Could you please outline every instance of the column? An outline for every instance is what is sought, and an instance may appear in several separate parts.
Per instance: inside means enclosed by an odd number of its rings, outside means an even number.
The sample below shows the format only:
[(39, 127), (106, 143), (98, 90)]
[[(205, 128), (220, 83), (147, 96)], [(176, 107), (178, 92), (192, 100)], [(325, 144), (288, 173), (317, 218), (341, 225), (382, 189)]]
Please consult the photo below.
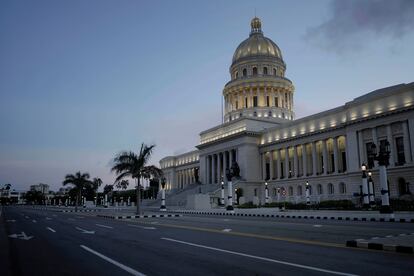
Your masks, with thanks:
[(212, 176), (213, 168), (213, 157), (211, 154), (209, 157), (210, 162), (209, 160), (209, 184), (212, 184), (213, 182), (213, 174)]
[[(395, 151), (394, 140), (392, 136), (391, 126), (390, 124), (386, 126), (387, 138), (387, 139), (390, 144), (390, 148), (391, 154), (390, 152), (389, 166), (392, 167), (395, 165), (395, 159), (394, 161)], [(379, 145), (377, 145), (377, 150), (379, 153)]]
[(233, 160), (233, 150), (230, 150), (229, 153), (229, 168), (233, 167), (232, 166)]
[(326, 139), (322, 140), (322, 146), (323, 162), (323, 174), (327, 174), (328, 170), (328, 164), (327, 151), (326, 140), (324, 140)]
[(293, 166), (293, 176), (297, 177), (299, 173), (298, 158), (297, 151), (297, 147), (295, 146), (293, 146), (293, 155), (294, 159)]
[(338, 173), (339, 171), (339, 163), (338, 146), (338, 137), (334, 137), (333, 140), (333, 146), (334, 162), (334, 173)]
[(224, 151), (223, 154), (223, 177), (225, 183), (227, 181), (226, 178), (227, 161), (227, 151)]
[(270, 179), (271, 181), (274, 177), (274, 162), (273, 158), (274, 152), (272, 151), (270, 151), (270, 158), (269, 156), (270, 160)]
[(216, 183), (217, 169), (217, 156), (215, 153), (213, 156), (213, 178), (212, 183), (214, 184)]
[(250, 107), (253, 107), (253, 89), (254, 88), (250, 87)]
[(303, 176), (306, 177), (307, 173), (307, 159), (306, 144), (302, 144), (302, 153), (303, 169)]
[(287, 146), (285, 149), (285, 173), (287, 179), (289, 176), (289, 149)]
[(407, 121), (404, 121), (403, 123), (402, 121), (403, 138), (404, 150), (404, 154), (406, 163), (410, 163), (411, 161), (410, 147), (409, 140), (408, 128)]
[[(375, 127), (371, 129), (372, 131), (372, 137), (373, 143), (377, 146), (379, 146), (377, 135), (377, 131), (376, 127)], [(377, 167), (378, 165), (378, 161), (375, 161), (374, 159), (374, 167)]]
[(414, 119), (412, 118), (410, 119), (408, 119), (408, 127), (410, 142), (411, 154), (411, 159), (413, 162), (414, 158)]
[(316, 176), (317, 174), (317, 164), (316, 160), (317, 162), (316, 151), (316, 143), (314, 142), (311, 143), (312, 153), (312, 165), (313, 175)]
[(364, 151), (363, 136), (362, 130), (361, 130), (359, 131), (358, 132), (358, 141), (359, 157), (359, 168), (361, 167), (363, 163), (366, 163)]
[(217, 156), (217, 183), (220, 183), (221, 181), (221, 166), (220, 153), (218, 153)]
[(266, 180), (266, 153), (264, 153), (266, 152), (262, 153), (262, 180)]
[(276, 157), (276, 167), (277, 179), (280, 179), (281, 178), (280, 161), (280, 152), (278, 148), (276, 151), (275, 149)]

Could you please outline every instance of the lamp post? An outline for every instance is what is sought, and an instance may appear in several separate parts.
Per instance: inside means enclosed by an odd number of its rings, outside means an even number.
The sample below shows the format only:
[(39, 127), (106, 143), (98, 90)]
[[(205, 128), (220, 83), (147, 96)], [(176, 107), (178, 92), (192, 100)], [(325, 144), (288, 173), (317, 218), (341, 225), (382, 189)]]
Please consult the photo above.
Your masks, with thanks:
[(368, 183), (366, 171), (367, 169), (367, 167), (364, 162), (361, 167), (362, 173), (362, 186), (363, 204), (363, 208), (369, 209), (369, 198)]
[(269, 202), (269, 197), (268, 184), (269, 183), (265, 182), (265, 204), (268, 204)]
[(385, 140), (385, 142), (381, 143), (379, 153), (377, 153), (377, 146), (373, 143), (370, 148), (368, 152), (368, 157), (378, 161), (379, 169), (379, 176), (381, 191), (381, 202), (380, 213), (393, 213), (389, 203), (389, 195), (387, 175), (386, 167), (389, 165), (390, 151), (390, 144), (388, 140)]
[(221, 182), (221, 194), (220, 205), (224, 206), (225, 205), (224, 194), (224, 180), (222, 177)]
[(104, 207), (107, 208), (108, 206), (108, 196), (109, 195), (105, 194), (104, 199)]
[(369, 196), (369, 203), (371, 206), (375, 205), (375, 197), (374, 186), (372, 177), (372, 173), (370, 170), (368, 173), (368, 180)]
[(233, 168), (232, 166), (232, 169), (226, 168), (226, 176), (228, 183), (228, 203), (226, 209), (227, 211), (234, 212), (232, 197), (232, 193), (233, 191), (232, 186)]
[(306, 202), (307, 206), (310, 206), (310, 190), (309, 183), (310, 182), (306, 181), (305, 191), (306, 197)]
[(161, 204), (160, 211), (165, 211), (167, 210), (165, 204), (165, 189), (166, 179), (163, 177), (161, 180), (161, 188), (162, 186), (161, 195)]

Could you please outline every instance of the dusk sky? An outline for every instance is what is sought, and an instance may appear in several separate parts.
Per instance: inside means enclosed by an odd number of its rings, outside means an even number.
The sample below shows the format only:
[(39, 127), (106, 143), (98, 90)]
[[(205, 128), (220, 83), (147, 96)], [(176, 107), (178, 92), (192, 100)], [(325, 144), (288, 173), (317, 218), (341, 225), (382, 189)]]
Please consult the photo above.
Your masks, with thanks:
[(165, 156), (192, 150), (199, 142), (199, 132), (221, 123), (221, 94), (225, 83), (229, 81), (229, 68), (234, 51), (240, 42), (247, 38), (250, 31), (250, 20), (256, 15), (261, 18), (264, 35), (272, 39), (280, 48), (287, 67), (286, 75), (295, 85), (295, 111), (298, 118), (341, 105), (361, 95), (383, 87), (414, 81), (414, 1), (165, 1), (106, 1), (102, 0), (34, 1), (2, 0), (0, 7), (0, 184), (11, 183), (15, 189), (25, 189), (40, 182), (50, 184), (52, 191), (60, 188), (65, 175), (76, 171), (89, 172), (92, 177), (101, 177), (105, 184), (113, 183), (114, 177), (110, 172), (111, 159), (121, 150), (138, 150), (141, 143), (157, 144), (151, 162), (158, 165), (158, 161)]

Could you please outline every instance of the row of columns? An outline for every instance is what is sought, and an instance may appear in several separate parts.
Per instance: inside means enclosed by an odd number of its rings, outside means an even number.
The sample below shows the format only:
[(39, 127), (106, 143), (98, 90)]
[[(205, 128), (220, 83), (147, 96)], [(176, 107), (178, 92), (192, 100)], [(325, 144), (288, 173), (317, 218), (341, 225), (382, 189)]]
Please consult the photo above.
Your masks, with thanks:
[[(390, 150), (391, 150), (389, 162), (389, 167), (394, 167), (398, 160), (396, 155), (397, 149), (392, 131), (391, 124), (385, 125), (386, 131), (386, 138), (390, 144)], [(408, 126), (408, 122), (406, 121), (401, 122), (403, 141), (404, 152), (405, 162), (407, 163), (411, 162), (410, 143), (410, 138)], [(360, 167), (364, 163), (368, 162), (367, 150), (366, 145), (364, 141), (363, 135), (363, 131), (367, 129), (363, 129), (358, 132), (358, 141), (359, 155), (359, 159)], [(373, 127), (371, 130), (371, 138), (373, 143), (377, 146), (377, 150), (379, 151), (380, 141), (378, 138), (377, 127)], [(378, 162), (374, 160), (374, 167), (378, 167)]]
[[(253, 97), (257, 95), (257, 107), (267, 107), (267, 96), (269, 96), (269, 107), (274, 107), (275, 106), (292, 110), (293, 106), (293, 100), (292, 93), (287, 91), (283, 93), (280, 89), (273, 87), (267, 87), (265, 86), (262, 91), (258, 86), (253, 93), (253, 87), (250, 87), (250, 89), (244, 89), (241, 91), (235, 92), (231, 92), (225, 96), (225, 113), (227, 113), (238, 109), (254, 107), (253, 102)], [(277, 104), (276, 106), (275, 97), (277, 97)], [(238, 106), (236, 108), (236, 101), (238, 102)], [(247, 107), (246, 104), (246, 98), (247, 100)], [(262, 101), (259, 100), (262, 99)]]
[[(325, 175), (328, 173), (339, 173), (340, 162), (338, 161), (342, 158), (339, 153), (338, 141), (339, 137), (333, 137), (333, 167), (330, 172), (327, 168), (332, 167), (329, 163), (327, 144), (327, 139), (312, 142), (305, 144), (296, 145), (288, 147), (276, 149), (269, 152), (264, 152), (262, 155), (262, 176), (263, 180), (270, 179), (280, 179), (288, 177), (297, 177), (313, 175), (315, 176), (321, 174)], [(320, 142), (321, 144), (321, 154), (317, 152), (316, 144)], [(346, 168), (346, 160), (342, 160), (341, 165), (343, 172)], [(267, 169), (267, 155), (269, 155), (269, 175)], [(293, 150), (293, 161), (289, 156), (289, 151)], [(309, 144), (311, 149), (309, 157), (307, 149), (307, 145)], [(301, 155), (299, 158), (298, 150), (301, 149)], [(321, 156), (323, 160), (318, 160)], [(282, 149), (284, 152), (282, 157)], [(274, 162), (276, 162), (276, 166), (274, 166)], [(283, 167), (282, 164), (282, 158), (283, 162)]]
[(206, 184), (213, 184), (220, 183), (222, 178), (225, 178), (226, 169), (231, 167), (233, 161), (237, 161), (237, 151), (235, 148), (230, 150), (221, 152), (213, 154), (206, 156)]
[(179, 170), (176, 172), (177, 182), (176, 181), (178, 190), (179, 189), (182, 189), (187, 185), (191, 184), (195, 182), (195, 168), (190, 168), (186, 169), (183, 169)]

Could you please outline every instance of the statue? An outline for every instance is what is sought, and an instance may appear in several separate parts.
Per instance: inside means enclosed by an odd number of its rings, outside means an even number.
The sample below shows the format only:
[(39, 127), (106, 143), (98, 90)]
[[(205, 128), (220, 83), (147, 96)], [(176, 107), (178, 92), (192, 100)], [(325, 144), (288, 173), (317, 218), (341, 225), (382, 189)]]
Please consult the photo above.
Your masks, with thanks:
[(195, 182), (198, 183), (199, 183), (199, 168), (195, 168), (194, 170), (194, 174)]

